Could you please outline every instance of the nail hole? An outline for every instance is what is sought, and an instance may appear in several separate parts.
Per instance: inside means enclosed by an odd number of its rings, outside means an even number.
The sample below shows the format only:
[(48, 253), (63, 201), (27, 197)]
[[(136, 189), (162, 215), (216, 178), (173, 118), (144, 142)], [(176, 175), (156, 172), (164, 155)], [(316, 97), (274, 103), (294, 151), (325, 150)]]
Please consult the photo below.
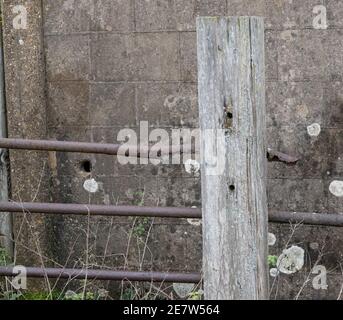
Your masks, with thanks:
[(80, 165), (80, 169), (84, 172), (89, 173), (92, 171), (92, 164), (90, 160), (83, 160)]
[(227, 112), (227, 117), (228, 119), (232, 119), (233, 118), (233, 114), (231, 112)]
[(229, 188), (230, 191), (235, 191), (235, 186), (234, 185), (230, 185)]

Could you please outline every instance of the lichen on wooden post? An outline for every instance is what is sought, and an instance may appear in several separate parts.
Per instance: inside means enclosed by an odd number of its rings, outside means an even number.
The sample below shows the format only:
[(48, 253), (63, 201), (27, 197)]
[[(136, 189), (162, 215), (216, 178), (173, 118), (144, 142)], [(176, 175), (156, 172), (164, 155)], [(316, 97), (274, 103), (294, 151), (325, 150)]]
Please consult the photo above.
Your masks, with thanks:
[(264, 29), (263, 18), (253, 17), (198, 17), (197, 22), (198, 80), (201, 139), (203, 230), (203, 266), (205, 299), (266, 299), (268, 295), (267, 247), (267, 216), (266, 183), (265, 102), (264, 47)]

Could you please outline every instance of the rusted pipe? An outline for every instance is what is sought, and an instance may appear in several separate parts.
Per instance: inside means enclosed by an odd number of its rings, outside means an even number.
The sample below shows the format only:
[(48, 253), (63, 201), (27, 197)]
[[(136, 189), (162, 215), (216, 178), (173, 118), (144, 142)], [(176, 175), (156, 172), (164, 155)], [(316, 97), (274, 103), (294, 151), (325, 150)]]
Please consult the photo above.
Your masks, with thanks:
[(308, 225), (332, 226), (337, 227), (343, 227), (343, 216), (339, 214), (310, 213), (300, 212), (269, 212), (269, 222), (280, 223), (302, 223)]
[(32, 203), (0, 202), (0, 212), (27, 212), (34, 213), (57, 214), (79, 215), (106, 216), (122, 216), (126, 217), (133, 216), (155, 217), (174, 218), (201, 218), (201, 209), (191, 208), (158, 207), (129, 206), (97, 205), (75, 204), (44, 203)]
[(34, 140), (20, 139), (0, 138), (0, 148), (13, 149), (29, 150), (44, 151), (57, 151), (68, 152), (89, 153), (104, 154), (113, 155), (117, 155), (120, 145), (116, 144), (107, 144), (79, 142), (53, 141), (55, 140)]
[[(121, 281), (123, 280), (147, 282), (167, 282), (190, 283), (199, 283), (201, 280), (201, 273), (176, 273), (154, 272), (140, 272), (118, 271), (82, 269), (70, 269), (48, 268), (41, 268), (29, 267), (25, 269), (27, 278), (42, 278), (49, 277), (47, 278), (74, 279), (105, 280)], [(13, 267), (0, 267), (0, 276), (5, 276), (9, 277), (18, 275), (18, 272), (14, 272)]]
[[(125, 206), (101, 205), (71, 204), (47, 203), (32, 203), (0, 202), (0, 212), (24, 212), (48, 214), (79, 215), (104, 216), (121, 216), (126, 217), (133, 216), (150, 217), (173, 218), (181, 218), (202, 219), (202, 213), (200, 208), (186, 208), (164, 207)], [(280, 223), (301, 223), (309, 225), (317, 225), (343, 227), (343, 216), (338, 214), (309, 213), (297, 212), (277, 212), (271, 211), (269, 214), (269, 222)]]
[[(72, 152), (77, 153), (88, 153), (110, 155), (117, 155), (121, 146), (120, 144), (90, 143), (88, 142), (73, 142), (49, 140), (34, 140), (22, 139), (0, 138), (0, 148), (9, 149), (44, 151)], [(172, 146), (167, 146), (161, 149), (157, 154), (157, 158), (161, 156), (161, 154), (188, 153), (194, 153), (196, 149), (194, 145), (174, 145)], [(135, 150), (132, 146), (131, 149), (131, 154), (126, 153), (121, 155), (123, 156), (140, 157), (153, 158), (150, 153), (151, 148), (147, 146), (137, 146)]]

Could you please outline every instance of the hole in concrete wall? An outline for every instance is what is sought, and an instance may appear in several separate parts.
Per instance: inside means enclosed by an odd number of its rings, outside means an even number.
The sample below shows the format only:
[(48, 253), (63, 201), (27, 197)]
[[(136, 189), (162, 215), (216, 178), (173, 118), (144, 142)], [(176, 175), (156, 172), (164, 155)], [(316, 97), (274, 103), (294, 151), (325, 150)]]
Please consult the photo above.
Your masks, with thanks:
[(229, 188), (230, 191), (235, 191), (235, 186), (234, 185), (230, 185)]
[(80, 169), (82, 172), (89, 173), (92, 171), (92, 164), (90, 160), (86, 159), (86, 160), (81, 161), (80, 165)]

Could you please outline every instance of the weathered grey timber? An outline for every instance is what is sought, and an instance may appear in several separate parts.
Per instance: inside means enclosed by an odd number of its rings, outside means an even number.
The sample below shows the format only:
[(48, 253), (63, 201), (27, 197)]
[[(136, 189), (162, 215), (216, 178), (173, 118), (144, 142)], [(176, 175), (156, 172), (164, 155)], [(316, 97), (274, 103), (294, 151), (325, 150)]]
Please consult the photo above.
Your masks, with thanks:
[[(265, 87), (264, 64), (264, 27), (262, 18), (252, 17), (202, 17), (197, 19), (198, 74), (200, 121), (202, 136), (201, 145), (203, 229), (203, 264), (205, 299), (266, 299), (268, 290), (267, 271), (267, 202), (266, 198)], [(225, 169), (221, 172), (213, 173), (213, 166), (208, 159), (211, 152), (225, 155)], [(217, 144), (210, 142), (208, 129), (217, 132), (225, 131), (224, 135), (218, 138)]]

